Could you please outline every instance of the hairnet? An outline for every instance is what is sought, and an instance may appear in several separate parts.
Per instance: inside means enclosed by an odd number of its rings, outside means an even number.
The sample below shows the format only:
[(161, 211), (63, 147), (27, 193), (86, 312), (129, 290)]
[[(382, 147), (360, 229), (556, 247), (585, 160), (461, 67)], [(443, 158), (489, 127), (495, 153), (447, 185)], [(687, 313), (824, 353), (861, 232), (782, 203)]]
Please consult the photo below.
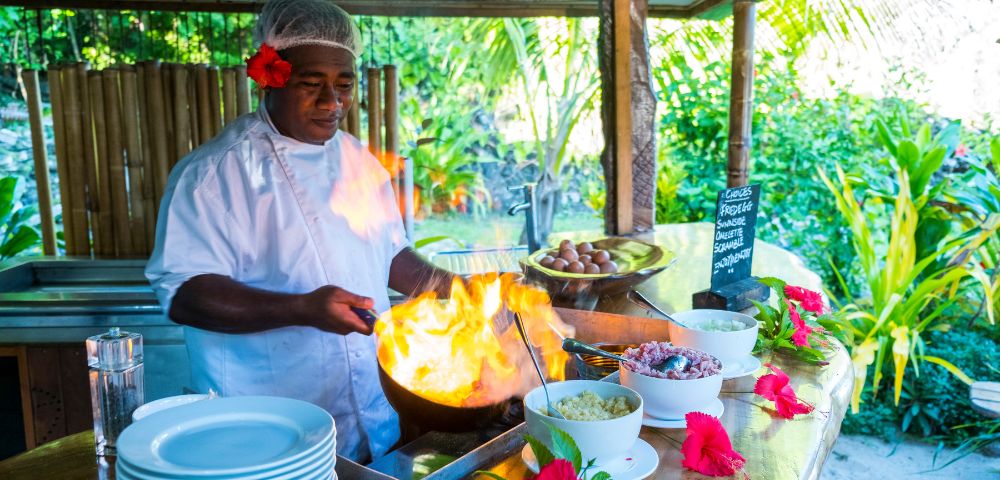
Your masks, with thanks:
[(322, 45), (346, 49), (358, 59), (363, 48), (358, 27), (348, 13), (329, 0), (270, 0), (264, 6), (257, 20), (253, 34), (255, 46), (266, 43), (278, 51), (302, 45)]

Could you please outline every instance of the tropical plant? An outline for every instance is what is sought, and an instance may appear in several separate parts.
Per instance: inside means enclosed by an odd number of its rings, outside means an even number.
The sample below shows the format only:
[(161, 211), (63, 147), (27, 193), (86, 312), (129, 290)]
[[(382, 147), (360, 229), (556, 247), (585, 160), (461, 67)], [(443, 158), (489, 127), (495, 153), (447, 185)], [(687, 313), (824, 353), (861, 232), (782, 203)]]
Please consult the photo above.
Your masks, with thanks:
[[(1000, 215), (983, 227), (982, 231), (973, 237), (961, 236), (935, 248), (932, 252), (918, 256), (917, 243), (918, 208), (928, 201), (926, 195), (918, 196), (915, 203), (910, 191), (911, 182), (906, 171), (897, 170), (897, 194), (889, 213), (891, 219), (887, 239), (875, 237), (869, 219), (855, 195), (853, 187), (859, 181), (849, 178), (837, 167), (837, 185), (820, 170), (820, 175), (835, 198), (838, 209), (851, 226), (853, 247), (860, 262), (871, 296), (857, 299), (847, 293), (848, 304), (842, 305), (846, 329), (842, 338), (850, 349), (855, 372), (855, 386), (851, 401), (852, 411), (858, 411), (862, 390), (867, 380), (867, 367), (874, 362), (873, 394), (877, 395), (885, 359), (891, 354), (894, 367), (894, 401), (898, 406), (906, 367), (910, 365), (918, 375), (923, 360), (938, 364), (972, 383), (961, 371), (945, 359), (924, 354), (923, 332), (938, 326), (945, 309), (953, 303), (958, 283), (967, 277), (975, 278), (988, 292), (989, 280), (982, 272), (968, 265), (967, 253), (976, 249), (1000, 226)], [(941, 269), (930, 269), (941, 258), (949, 259)], [(874, 196), (865, 203), (881, 206), (881, 198)]]
[(552, 230), (554, 217), (559, 207), (563, 183), (563, 173), (570, 160), (569, 140), (572, 132), (586, 113), (593, 110), (599, 86), (599, 79), (591, 39), (593, 35), (581, 19), (558, 19), (556, 28), (542, 30), (539, 20), (504, 18), (482, 20), (476, 28), (476, 37), (486, 39), (489, 43), (490, 65), (485, 77), (487, 84), (499, 88), (509, 86), (513, 75), (518, 96), (524, 100), (522, 113), (528, 121), (533, 139), (534, 160), (538, 166), (536, 218), (539, 238), (546, 238)]
[(33, 206), (20, 207), (20, 199), (24, 191), (24, 184), (19, 177), (9, 176), (0, 179), (0, 261), (14, 256), (40, 244), (40, 236), (37, 230), (28, 224), (37, 211)]

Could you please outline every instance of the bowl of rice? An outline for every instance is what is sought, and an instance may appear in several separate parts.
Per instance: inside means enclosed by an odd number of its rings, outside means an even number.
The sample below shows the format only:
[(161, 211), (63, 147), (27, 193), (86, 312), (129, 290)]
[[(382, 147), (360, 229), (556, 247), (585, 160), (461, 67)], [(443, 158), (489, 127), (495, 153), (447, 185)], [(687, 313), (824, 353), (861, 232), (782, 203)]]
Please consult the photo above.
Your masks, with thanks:
[[(641, 344), (638, 348), (627, 349), (622, 355), (630, 361), (620, 363), (620, 383), (634, 390), (643, 398), (644, 412), (653, 417), (670, 420), (682, 418), (688, 413), (705, 407), (718, 398), (722, 384), (722, 363), (715, 357), (705, 352), (664, 342), (653, 341)], [(666, 373), (655, 370), (651, 366), (661, 363), (670, 355), (681, 355), (687, 357), (690, 362), (689, 367), (682, 372), (673, 371)]]
[(725, 376), (750, 356), (756, 342), (759, 328), (758, 321), (751, 316), (736, 312), (707, 309), (699, 309), (672, 314), (677, 321), (692, 328), (684, 328), (673, 322), (667, 322), (668, 333), (673, 344), (687, 347), (705, 352), (717, 358), (722, 362)]
[(550, 416), (546, 401), (545, 391), (539, 386), (524, 396), (525, 418), (529, 434), (552, 449), (552, 441), (546, 423), (565, 432), (573, 438), (580, 450), (584, 463), (593, 457), (596, 465), (602, 465), (618, 458), (633, 446), (639, 434), (643, 412), (643, 399), (636, 391), (615, 383), (587, 380), (571, 380), (547, 384), (552, 406), (567, 418), (561, 419)]

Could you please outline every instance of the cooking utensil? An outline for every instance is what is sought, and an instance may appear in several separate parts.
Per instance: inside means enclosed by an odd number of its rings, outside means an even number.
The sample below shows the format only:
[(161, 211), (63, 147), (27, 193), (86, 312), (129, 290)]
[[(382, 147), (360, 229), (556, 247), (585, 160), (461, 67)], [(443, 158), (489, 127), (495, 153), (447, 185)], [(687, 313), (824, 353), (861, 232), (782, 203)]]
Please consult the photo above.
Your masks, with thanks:
[(676, 324), (684, 328), (691, 329), (687, 325), (677, 320), (654, 304), (638, 291), (633, 289), (628, 292), (627, 297), (628, 299), (639, 306), (652, 311), (666, 318)]
[(523, 326), (522, 320), (519, 314), (515, 312), (513, 315), (515, 325), (527, 349), (534, 366), (539, 377), (546, 397), (546, 403), (548, 410), (548, 414), (552, 417), (565, 420), (564, 416), (552, 406), (550, 399), (546, 382), (544, 377), (529, 341), (526, 331)]
[(365, 309), (351, 306), (350, 309), (363, 321), (370, 326), (374, 325), (378, 318), (378, 313), (371, 309)]
[[(585, 354), (599, 356), (616, 360), (620, 362), (625, 362), (629, 359), (611, 353), (590, 345), (571, 338), (566, 338), (563, 342), (562, 346), (563, 350), (572, 353)], [(662, 372), (677, 371), (681, 372), (687, 369), (690, 364), (690, 360), (686, 357), (681, 355), (670, 355), (661, 363), (649, 366), (653, 369)]]

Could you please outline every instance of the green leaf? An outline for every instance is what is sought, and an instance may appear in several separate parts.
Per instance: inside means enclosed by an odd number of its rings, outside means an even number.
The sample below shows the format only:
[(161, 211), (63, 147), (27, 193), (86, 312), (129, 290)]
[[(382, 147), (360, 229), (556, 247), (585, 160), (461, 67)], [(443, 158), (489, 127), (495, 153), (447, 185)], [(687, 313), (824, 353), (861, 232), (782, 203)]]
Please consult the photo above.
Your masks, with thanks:
[(553, 426), (546, 423), (552, 437), (553, 455), (557, 458), (562, 458), (570, 461), (574, 467), (574, 471), (580, 471), (582, 463), (582, 458), (581, 453), (575, 442), (571, 436), (565, 432)]
[(494, 479), (495, 480), (508, 480), (503, 477), (495, 473), (486, 471), (478, 470), (474, 472), (474, 474), (479, 475), (483, 475)]
[(524, 435), (525, 439), (531, 447), (532, 451), (539, 463), (539, 466), (546, 465), (551, 462), (555, 457), (548, 447), (540, 441), (530, 435)]
[(782, 297), (784, 296), (784, 289), (787, 283), (782, 280), (774, 277), (765, 277), (759, 279), (759, 282), (775, 290), (778, 295)]
[(428, 245), (440, 242), (449, 240), (454, 242), (461, 247), (462, 244), (459, 240), (451, 236), (445, 235), (426, 237), (416, 241), (413, 246), (417, 249), (419, 249)]
[(0, 179), (0, 226), (5, 225), (10, 214), (13, 209), (16, 200), (15, 195), (19, 179), (18, 177), (9, 176)]
[(604, 471), (600, 471), (595, 474), (591, 477), (591, 480), (611, 480), (612, 478), (610, 474)]
[(0, 260), (12, 257), (23, 251), (36, 245), (40, 240), (40, 236), (36, 230), (27, 226), (20, 226), (12, 237), (4, 241), (0, 248)]

